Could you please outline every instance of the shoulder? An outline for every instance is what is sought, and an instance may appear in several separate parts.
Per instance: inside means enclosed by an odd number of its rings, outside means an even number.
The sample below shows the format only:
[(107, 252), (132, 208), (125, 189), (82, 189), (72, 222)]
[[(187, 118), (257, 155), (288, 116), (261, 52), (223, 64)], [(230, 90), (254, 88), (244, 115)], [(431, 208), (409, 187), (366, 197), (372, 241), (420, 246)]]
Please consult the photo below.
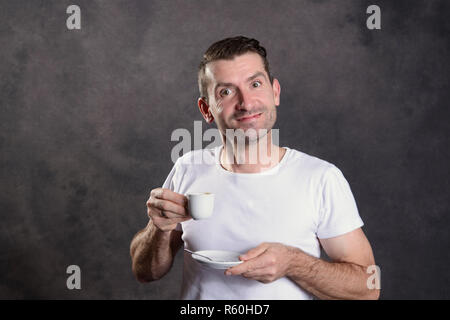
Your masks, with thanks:
[(306, 153), (295, 149), (286, 148), (289, 150), (286, 154), (288, 158), (286, 162), (289, 167), (300, 170), (304, 172), (309, 172), (310, 174), (322, 176), (327, 172), (338, 168), (334, 164), (330, 162), (320, 158)]
[(215, 158), (216, 152), (220, 149), (216, 148), (208, 148), (210, 149), (205, 149), (193, 150), (186, 153), (177, 159), (174, 166), (179, 169), (189, 167), (193, 165), (209, 165), (215, 162)]
[(295, 149), (290, 149), (289, 156), (286, 162), (291, 174), (295, 176), (301, 176), (303, 181), (309, 181), (321, 189), (326, 185), (333, 183), (346, 184), (346, 178), (340, 169), (334, 164), (328, 161)]

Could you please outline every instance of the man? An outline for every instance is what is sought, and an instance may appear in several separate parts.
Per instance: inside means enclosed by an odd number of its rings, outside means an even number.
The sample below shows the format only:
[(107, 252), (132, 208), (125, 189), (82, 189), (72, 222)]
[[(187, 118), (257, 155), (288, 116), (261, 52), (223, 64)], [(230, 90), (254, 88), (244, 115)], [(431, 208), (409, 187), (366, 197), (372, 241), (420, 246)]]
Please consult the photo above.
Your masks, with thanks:
[[(273, 126), (276, 120), (276, 110), (280, 103), (280, 83), (271, 76), (265, 50), (256, 40), (243, 37), (235, 37), (216, 42), (206, 52), (198, 73), (200, 94), (197, 105), (207, 123), (215, 122), (222, 136), (223, 145), (212, 149), (196, 150), (178, 159), (162, 188), (153, 189), (147, 202), (149, 224), (135, 236), (131, 244), (132, 268), (138, 280), (144, 282), (160, 279), (170, 270), (175, 255), (182, 245), (193, 251), (206, 250), (226, 250), (244, 253), (239, 257), (244, 262), (224, 271), (209, 268), (196, 262), (189, 254), (185, 253), (181, 294), (182, 299), (310, 299), (314, 296), (323, 299), (378, 299), (380, 290), (369, 290), (367, 268), (375, 264), (371, 247), (361, 228), (362, 224), (350, 187), (339, 169), (325, 161), (290, 148), (277, 146), (273, 141)], [(184, 193), (202, 191), (215, 193), (214, 214), (209, 219), (193, 221), (187, 209), (187, 200)], [(234, 138), (230, 139), (227, 133), (230, 129), (244, 133), (244, 148), (240, 149)], [(255, 161), (249, 161), (251, 150), (254, 145), (267, 151)], [(320, 260), (320, 245), (332, 261)], [(199, 163), (192, 161), (199, 154), (204, 161)]]

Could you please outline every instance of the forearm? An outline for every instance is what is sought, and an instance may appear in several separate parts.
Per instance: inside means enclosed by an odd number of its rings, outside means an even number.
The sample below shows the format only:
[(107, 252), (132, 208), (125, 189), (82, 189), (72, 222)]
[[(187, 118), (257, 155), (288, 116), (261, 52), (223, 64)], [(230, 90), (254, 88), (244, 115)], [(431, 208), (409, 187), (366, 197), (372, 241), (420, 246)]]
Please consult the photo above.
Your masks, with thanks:
[(293, 257), (291, 266), (289, 269), (287, 276), (297, 284), (317, 297), (321, 299), (377, 299), (379, 295), (379, 290), (369, 289), (367, 285), (368, 276), (366, 272), (366, 267), (355, 264), (343, 262), (329, 262), (311, 256), (293, 247)]
[(139, 281), (144, 282), (151, 281), (159, 279), (169, 271), (173, 262), (173, 256), (170, 244), (172, 232), (163, 232), (156, 228), (151, 221), (150, 221), (146, 228), (136, 235), (131, 244), (130, 248), (130, 252), (132, 260), (132, 268), (133, 272)]

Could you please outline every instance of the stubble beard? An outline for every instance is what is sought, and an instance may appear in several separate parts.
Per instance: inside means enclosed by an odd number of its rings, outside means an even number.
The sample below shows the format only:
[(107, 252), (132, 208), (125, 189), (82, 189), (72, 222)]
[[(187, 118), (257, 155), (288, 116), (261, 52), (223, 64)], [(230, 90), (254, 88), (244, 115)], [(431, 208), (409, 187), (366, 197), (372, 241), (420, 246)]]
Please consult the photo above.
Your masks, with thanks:
[[(276, 111), (275, 107), (270, 110), (266, 107), (260, 111), (253, 113), (256, 114), (262, 112), (262, 116), (266, 115), (267, 116), (264, 123), (261, 128), (253, 128), (251, 125), (249, 128), (243, 129), (245, 140), (245, 147), (250, 146), (258, 143), (267, 136), (272, 129), (276, 121)], [(238, 130), (242, 128), (238, 128)]]
[(271, 109), (266, 108), (252, 114), (264, 113), (260, 116), (265, 116), (264, 123), (259, 127), (255, 128), (255, 124), (251, 123), (243, 128), (226, 129), (222, 134), (224, 135), (224, 144), (226, 144), (227, 152), (230, 158), (238, 158), (236, 163), (244, 163), (247, 152), (257, 157), (259, 150), (266, 150), (264, 154), (268, 153), (267, 150), (273, 143), (272, 138), (272, 129), (276, 121), (276, 111), (275, 107)]

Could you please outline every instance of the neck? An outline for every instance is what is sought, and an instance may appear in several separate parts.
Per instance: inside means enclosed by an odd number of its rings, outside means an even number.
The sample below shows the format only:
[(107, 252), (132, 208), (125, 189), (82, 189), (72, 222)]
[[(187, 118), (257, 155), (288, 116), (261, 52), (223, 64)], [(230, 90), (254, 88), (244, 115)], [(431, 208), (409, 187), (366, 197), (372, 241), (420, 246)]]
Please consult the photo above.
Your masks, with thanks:
[(277, 165), (283, 157), (286, 151), (287, 150), (272, 143), (272, 131), (270, 130), (265, 136), (251, 141), (246, 140), (245, 142), (239, 143), (239, 141), (230, 141), (223, 137), (223, 146), (220, 158), (220, 162), (223, 168), (229, 171), (239, 173), (257, 173), (265, 171)]

